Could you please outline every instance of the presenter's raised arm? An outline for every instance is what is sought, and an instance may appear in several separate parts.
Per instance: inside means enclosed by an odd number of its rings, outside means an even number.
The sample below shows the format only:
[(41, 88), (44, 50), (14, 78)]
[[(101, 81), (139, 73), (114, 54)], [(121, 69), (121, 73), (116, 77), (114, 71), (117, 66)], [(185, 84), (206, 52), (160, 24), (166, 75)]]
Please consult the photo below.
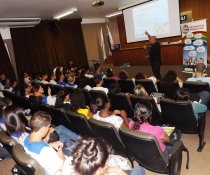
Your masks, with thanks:
[(151, 36), (146, 30), (145, 35), (147, 35), (148, 38), (152, 37)]

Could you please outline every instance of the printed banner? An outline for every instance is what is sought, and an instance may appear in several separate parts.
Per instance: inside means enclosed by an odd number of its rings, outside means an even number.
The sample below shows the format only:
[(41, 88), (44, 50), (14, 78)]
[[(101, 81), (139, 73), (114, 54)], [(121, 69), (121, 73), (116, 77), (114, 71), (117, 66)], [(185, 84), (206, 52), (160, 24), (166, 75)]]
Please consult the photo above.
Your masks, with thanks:
[(200, 20), (181, 24), (182, 35), (183, 47), (183, 71), (188, 72), (194, 72), (194, 69), (197, 63), (201, 62), (205, 64), (207, 67), (207, 26), (206, 19), (202, 19), (204, 20)]

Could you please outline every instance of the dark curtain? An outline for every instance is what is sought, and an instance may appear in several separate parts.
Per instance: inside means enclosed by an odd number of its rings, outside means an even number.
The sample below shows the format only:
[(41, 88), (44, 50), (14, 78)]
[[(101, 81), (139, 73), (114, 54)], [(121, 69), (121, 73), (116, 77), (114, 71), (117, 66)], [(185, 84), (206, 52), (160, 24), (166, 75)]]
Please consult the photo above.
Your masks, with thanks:
[(12, 81), (16, 80), (13, 67), (12, 66), (10, 59), (7, 52), (6, 48), (4, 44), (4, 42), (0, 33), (0, 72), (4, 72), (6, 76), (7, 77)]
[(72, 60), (76, 66), (83, 67), (87, 67), (88, 65), (87, 57), (84, 42), (82, 30), (81, 25), (81, 19), (75, 19), (71, 20), (62, 20), (57, 22), (56, 24), (51, 21), (43, 21), (37, 26), (33, 28), (21, 28), (11, 29), (11, 32), (16, 60), (18, 74), (19, 78), (23, 72), (27, 72), (31, 76), (35, 73), (51, 73), (53, 68), (57, 65), (62, 65), (67, 66), (69, 60)]

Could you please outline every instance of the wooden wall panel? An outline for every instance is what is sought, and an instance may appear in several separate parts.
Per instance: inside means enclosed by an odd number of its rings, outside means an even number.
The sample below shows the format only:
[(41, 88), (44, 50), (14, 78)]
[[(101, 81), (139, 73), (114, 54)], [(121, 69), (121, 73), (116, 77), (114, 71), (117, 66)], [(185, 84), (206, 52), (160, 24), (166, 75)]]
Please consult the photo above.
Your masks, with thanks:
[[(145, 58), (145, 53), (143, 49), (142, 46), (148, 42), (146, 41), (131, 43), (126, 43), (126, 37), (124, 24), (124, 20), (122, 15), (118, 15), (120, 16), (117, 16), (118, 27), (120, 39), (121, 47), (122, 50), (114, 51), (112, 56), (109, 61), (114, 63), (114, 65), (118, 66), (124, 64), (122, 63), (128, 62), (132, 64), (133, 65), (143, 65), (148, 64), (148, 62)], [(208, 18), (206, 19), (210, 18), (210, 0), (201, 1), (199, 0), (180, 0), (180, 12), (185, 11), (192, 10), (192, 16), (194, 20)], [(174, 65), (181, 65), (182, 63), (182, 45), (173, 45), (169, 46), (162, 46), (162, 55), (162, 64), (165, 65), (169, 64)], [(161, 39), (159, 39), (160, 43), (165, 41), (170, 42), (181, 40), (181, 36), (176, 36), (178, 37), (173, 37)], [(209, 29), (207, 33), (208, 37), (208, 43), (210, 43), (210, 23), (207, 19), (207, 28)], [(208, 45), (208, 50), (210, 50), (210, 45)], [(135, 48), (136, 49), (131, 49), (131, 48)], [(129, 49), (130, 50), (125, 50), (125, 49)]]

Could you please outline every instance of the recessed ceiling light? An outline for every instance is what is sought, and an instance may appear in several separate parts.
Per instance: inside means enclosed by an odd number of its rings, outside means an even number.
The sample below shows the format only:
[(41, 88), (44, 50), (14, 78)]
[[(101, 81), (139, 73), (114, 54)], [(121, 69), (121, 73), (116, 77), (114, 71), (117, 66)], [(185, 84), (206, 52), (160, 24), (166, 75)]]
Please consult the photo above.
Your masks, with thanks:
[(54, 17), (54, 19), (59, 19), (63, 17), (71, 14), (75, 12), (76, 10), (77, 12), (77, 8), (71, 8), (70, 10), (61, 14)]
[(105, 16), (105, 17), (109, 18), (107, 17), (112, 17), (117, 15), (122, 14), (122, 11), (117, 11), (119, 12), (112, 13)]

